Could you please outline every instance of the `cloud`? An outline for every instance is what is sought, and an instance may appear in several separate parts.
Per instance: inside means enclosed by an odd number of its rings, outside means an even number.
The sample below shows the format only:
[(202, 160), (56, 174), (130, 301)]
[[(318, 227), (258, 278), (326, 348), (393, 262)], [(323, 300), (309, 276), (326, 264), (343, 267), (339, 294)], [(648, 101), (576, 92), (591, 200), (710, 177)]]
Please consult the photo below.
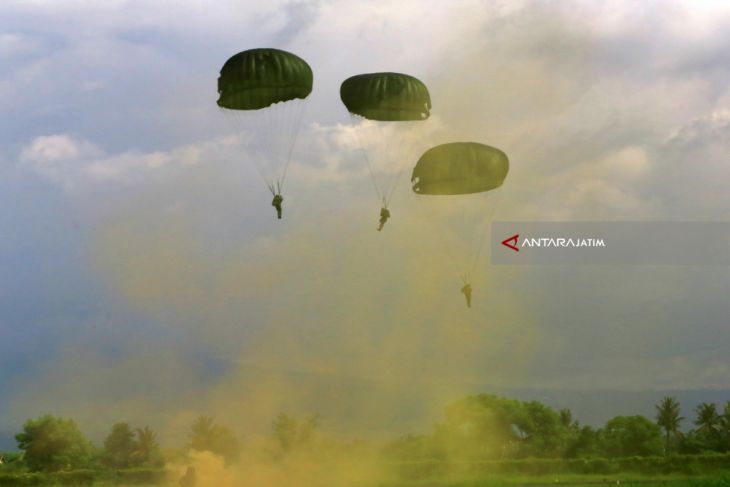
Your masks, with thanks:
[(720, 106), (706, 114), (688, 120), (674, 129), (656, 149), (657, 159), (661, 161), (661, 173), (645, 190), (666, 201), (666, 206), (673, 219), (725, 220), (730, 202), (730, 198), (723, 183), (730, 178), (730, 168), (724, 161), (724, 156), (730, 148), (730, 113), (727, 106)]
[(239, 144), (236, 137), (225, 136), (198, 144), (184, 145), (168, 151), (158, 151), (146, 152), (130, 151), (117, 154), (107, 154), (93, 143), (64, 134), (37, 137), (20, 150), (19, 160), (41, 176), (68, 189), (87, 191), (89, 186), (106, 183), (120, 183), (135, 186), (149, 181), (152, 173), (194, 166), (201, 163), (205, 157), (214, 157), (223, 148), (229, 150), (229, 155), (234, 153)]
[(101, 155), (100, 149), (87, 141), (77, 140), (67, 135), (62, 134), (35, 137), (32, 142), (21, 150), (20, 159), (23, 163), (29, 166), (41, 176), (59, 184), (66, 185), (72, 184), (75, 175), (83, 171), (83, 162)]
[[(91, 147), (86, 143), (78, 143), (66, 135), (52, 135), (50, 136), (41, 136), (34, 139), (30, 146), (24, 148), (21, 154), (21, 159), (42, 163), (54, 162), (77, 158), (83, 152), (96, 152), (95, 148)], [(87, 147), (81, 147), (82, 144)]]

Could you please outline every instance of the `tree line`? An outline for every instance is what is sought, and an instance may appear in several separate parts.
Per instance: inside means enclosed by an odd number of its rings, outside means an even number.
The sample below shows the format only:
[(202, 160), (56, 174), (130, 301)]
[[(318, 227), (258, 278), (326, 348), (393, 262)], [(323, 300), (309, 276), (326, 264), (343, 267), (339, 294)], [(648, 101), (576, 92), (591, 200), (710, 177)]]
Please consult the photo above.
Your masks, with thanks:
[(714, 403), (703, 403), (695, 408), (691, 430), (683, 432), (681, 428), (685, 419), (681, 414), (679, 403), (672, 397), (665, 397), (655, 407), (655, 416), (652, 420), (642, 415), (617, 416), (607, 421), (603, 427), (597, 428), (580, 424), (569, 409), (556, 410), (537, 401), (522, 401), (486, 394), (465, 397), (447, 408), (444, 421), (436, 425), (429, 435), (407, 436), (390, 443), (387, 448), (392, 455), (403, 460), (438, 459), (492, 460), (530, 458), (618, 458), (636, 456), (649, 457), (674, 454), (687, 455), (730, 452), (730, 400), (720, 413)]
[[(391, 461), (440, 460), (506, 460), (532, 458), (559, 459), (648, 457), (730, 452), (730, 400), (720, 412), (714, 403), (702, 403), (694, 409), (693, 428), (683, 431), (684, 418), (675, 397), (666, 397), (657, 404), (655, 417), (650, 419), (640, 415), (614, 417), (598, 428), (580, 424), (568, 408), (557, 410), (537, 401), (522, 401), (486, 394), (479, 394), (461, 399), (447, 407), (442, 421), (434, 426), (429, 434), (403, 436), (378, 447), (385, 458)], [(191, 423), (184, 447), (163, 452), (157, 439), (157, 433), (147, 426), (135, 429), (127, 422), (114, 423), (100, 446), (85, 437), (72, 419), (45, 415), (25, 422), (22, 431), (15, 436), (21, 454), (4, 454), (5, 462), (0, 468), (47, 472), (87, 469), (161, 469), (174, 455), (177, 462), (192, 450), (209, 451), (219, 455), (229, 464), (237, 462), (241, 454), (241, 442), (233, 430), (217, 423), (210, 416), (200, 416)], [(272, 422), (270, 439), (275, 447), (270, 453), (276, 459), (323, 438), (318, 433), (320, 422), (318, 415), (302, 418), (281, 414)]]
[[(192, 450), (209, 451), (221, 456), (227, 464), (235, 463), (240, 457), (241, 444), (236, 434), (229, 428), (216, 423), (211, 416), (198, 416), (190, 426), (186, 444), (180, 449), (163, 451), (157, 439), (157, 433), (149, 427), (133, 428), (126, 422), (115, 423), (99, 447), (83, 435), (75, 421), (47, 414), (24, 422), (23, 431), (15, 435), (20, 453), (10, 453), (0, 454), (3, 459), (0, 468), (17, 471), (24, 470), (35, 472), (54, 472), (87, 469), (162, 469), (171, 456), (178, 460)], [(271, 436), (277, 446), (275, 455), (284, 454), (310, 441), (319, 423), (318, 415), (300, 419), (281, 413), (273, 422)]]

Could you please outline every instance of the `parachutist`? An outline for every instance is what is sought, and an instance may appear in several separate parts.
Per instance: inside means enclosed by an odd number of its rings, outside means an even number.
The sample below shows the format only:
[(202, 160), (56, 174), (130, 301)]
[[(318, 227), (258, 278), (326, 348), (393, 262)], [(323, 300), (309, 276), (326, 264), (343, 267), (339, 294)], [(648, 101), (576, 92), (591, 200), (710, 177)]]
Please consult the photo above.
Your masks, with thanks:
[(380, 213), (379, 226), (377, 230), (381, 231), (384, 225), (390, 217), (390, 213), (388, 209), (386, 207), (382, 207)]
[(463, 293), (464, 294), (466, 299), (467, 307), (471, 308), (471, 304), (472, 290), (470, 283), (467, 282), (461, 289), (461, 293)]
[[(411, 178), (413, 191), (421, 201), (434, 201), (433, 195), (446, 196), (442, 199), (436, 198), (439, 206), (449, 210), (452, 216), (469, 212), (465, 209), (472, 204), (476, 215), (482, 213), (477, 209), (484, 203), (481, 194), (490, 192), (502, 186), (509, 171), (509, 161), (507, 155), (497, 148), (474, 142), (455, 142), (438, 145), (429, 149), (420, 157), (413, 170)], [(481, 238), (473, 240), (481, 242), (474, 252), (463, 256), (462, 269), (470, 269), (462, 276), (463, 286), (460, 291), (465, 296), (467, 307), (471, 308), (472, 289), (470, 272), (475, 269), (481, 248), (486, 240), (483, 233)], [(471, 222), (465, 221), (468, 229), (477, 229), (476, 220), (472, 217)], [(466, 235), (462, 235), (461, 239), (466, 241)]]
[[(410, 158), (398, 153), (390, 154), (395, 145), (390, 143), (407, 134), (396, 129), (397, 125), (407, 130), (408, 135), (429, 117), (432, 104), (427, 86), (420, 80), (407, 74), (391, 72), (360, 73), (345, 79), (340, 86), (340, 98), (352, 118), (354, 131), (363, 152), (365, 162), (377, 195), (382, 203), (379, 230), (380, 232), (388, 218), (387, 203), (392, 198), (402, 171)], [(373, 159), (381, 157), (385, 154), (389, 154), (387, 164), (395, 166), (386, 171), (372, 165)], [(385, 134), (392, 129), (396, 131), (386, 137)]]
[(276, 208), (278, 220), (282, 218), (282, 207), (283, 197), (279, 194), (275, 194), (273, 199), (272, 201), (272, 205)]
[(250, 158), (260, 176), (274, 197), (272, 205), (276, 207), (278, 219), (282, 219), (281, 192), (290, 162), (303, 108), (312, 90), (313, 82), (313, 73), (306, 61), (292, 53), (272, 48), (256, 48), (239, 52), (227, 60), (220, 70), (217, 88), (218, 97), (217, 104), (225, 112), (229, 112), (236, 125), (242, 124), (245, 131), (260, 142), (257, 155)]

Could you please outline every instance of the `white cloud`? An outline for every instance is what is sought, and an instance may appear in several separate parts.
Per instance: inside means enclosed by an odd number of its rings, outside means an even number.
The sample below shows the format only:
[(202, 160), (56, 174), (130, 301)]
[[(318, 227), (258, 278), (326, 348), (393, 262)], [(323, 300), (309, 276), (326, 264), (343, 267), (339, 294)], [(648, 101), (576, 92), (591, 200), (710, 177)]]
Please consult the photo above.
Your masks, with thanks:
[(21, 151), (21, 157), (23, 160), (43, 163), (59, 161), (77, 158), (84, 151), (80, 146), (85, 143), (80, 143), (66, 135), (51, 135), (49, 136), (40, 136), (34, 139), (32, 143)]
[(199, 164), (203, 157), (209, 157), (220, 148), (227, 148), (232, 151), (231, 137), (224, 137), (199, 144), (186, 145), (167, 151), (158, 151), (146, 152), (130, 151), (117, 154), (107, 154), (93, 143), (64, 134), (37, 137), (21, 150), (20, 161), (31, 168), (39, 175), (67, 189), (83, 189), (85, 185), (106, 182), (134, 184), (143, 182), (149, 177), (149, 173), (169, 168), (192, 166)]
[(644, 148), (636, 146), (625, 146), (597, 158), (567, 167), (565, 171), (545, 181), (545, 190), (550, 192), (550, 197), (542, 209), (549, 218), (562, 220), (599, 218), (650, 219), (656, 215), (660, 208), (656, 195), (646, 191), (646, 180), (652, 176), (654, 164)]
[(21, 150), (20, 161), (29, 166), (39, 175), (56, 183), (64, 185), (72, 184), (76, 174), (83, 171), (83, 166), (87, 160), (101, 155), (101, 150), (87, 141), (79, 140), (64, 134), (37, 137), (28, 145)]

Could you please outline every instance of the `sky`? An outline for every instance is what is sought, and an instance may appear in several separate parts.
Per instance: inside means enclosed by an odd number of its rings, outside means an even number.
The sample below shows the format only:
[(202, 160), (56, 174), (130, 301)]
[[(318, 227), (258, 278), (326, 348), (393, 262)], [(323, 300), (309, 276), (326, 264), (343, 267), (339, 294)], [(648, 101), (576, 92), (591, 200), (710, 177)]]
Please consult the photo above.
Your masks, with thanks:
[[(323, 414), (324, 427), (343, 435), (423, 428), (425, 419), (437, 418), (446, 400), (493, 387), (624, 390), (730, 388), (729, 269), (704, 267), (492, 267), (483, 256), (474, 274), (474, 308), (464, 307), (459, 275), (444, 256), (443, 245), (462, 253), (459, 238), (442, 238), (444, 219), (423, 208), (402, 180), (390, 205), (393, 216), (382, 233), (375, 232), (379, 208), (355, 132), (363, 127), (348, 115), (339, 98), (339, 83), (353, 74), (381, 71), (407, 72), (427, 83), (433, 102), (432, 115), (396, 162), (406, 175), (420, 151), (449, 141), (475, 141), (499, 147), (510, 157), (510, 173), (490, 211), (493, 220), (640, 220), (723, 221), (730, 211), (730, 53), (730, 8), (724, 2), (674, 1), (398, 1), (209, 2), (9, 0), (0, 7), (0, 367), (0, 431), (12, 431), (27, 418), (47, 412), (74, 417), (95, 436), (118, 420), (153, 424), (167, 438), (177, 438), (195, 415), (208, 413), (244, 432), (259, 431), (279, 412)], [(283, 221), (275, 220), (269, 193), (250, 161), (255, 156), (250, 134), (215, 105), (218, 70), (232, 54), (255, 47), (274, 47), (296, 53), (312, 66), (315, 86), (307, 101), (287, 180)]]

